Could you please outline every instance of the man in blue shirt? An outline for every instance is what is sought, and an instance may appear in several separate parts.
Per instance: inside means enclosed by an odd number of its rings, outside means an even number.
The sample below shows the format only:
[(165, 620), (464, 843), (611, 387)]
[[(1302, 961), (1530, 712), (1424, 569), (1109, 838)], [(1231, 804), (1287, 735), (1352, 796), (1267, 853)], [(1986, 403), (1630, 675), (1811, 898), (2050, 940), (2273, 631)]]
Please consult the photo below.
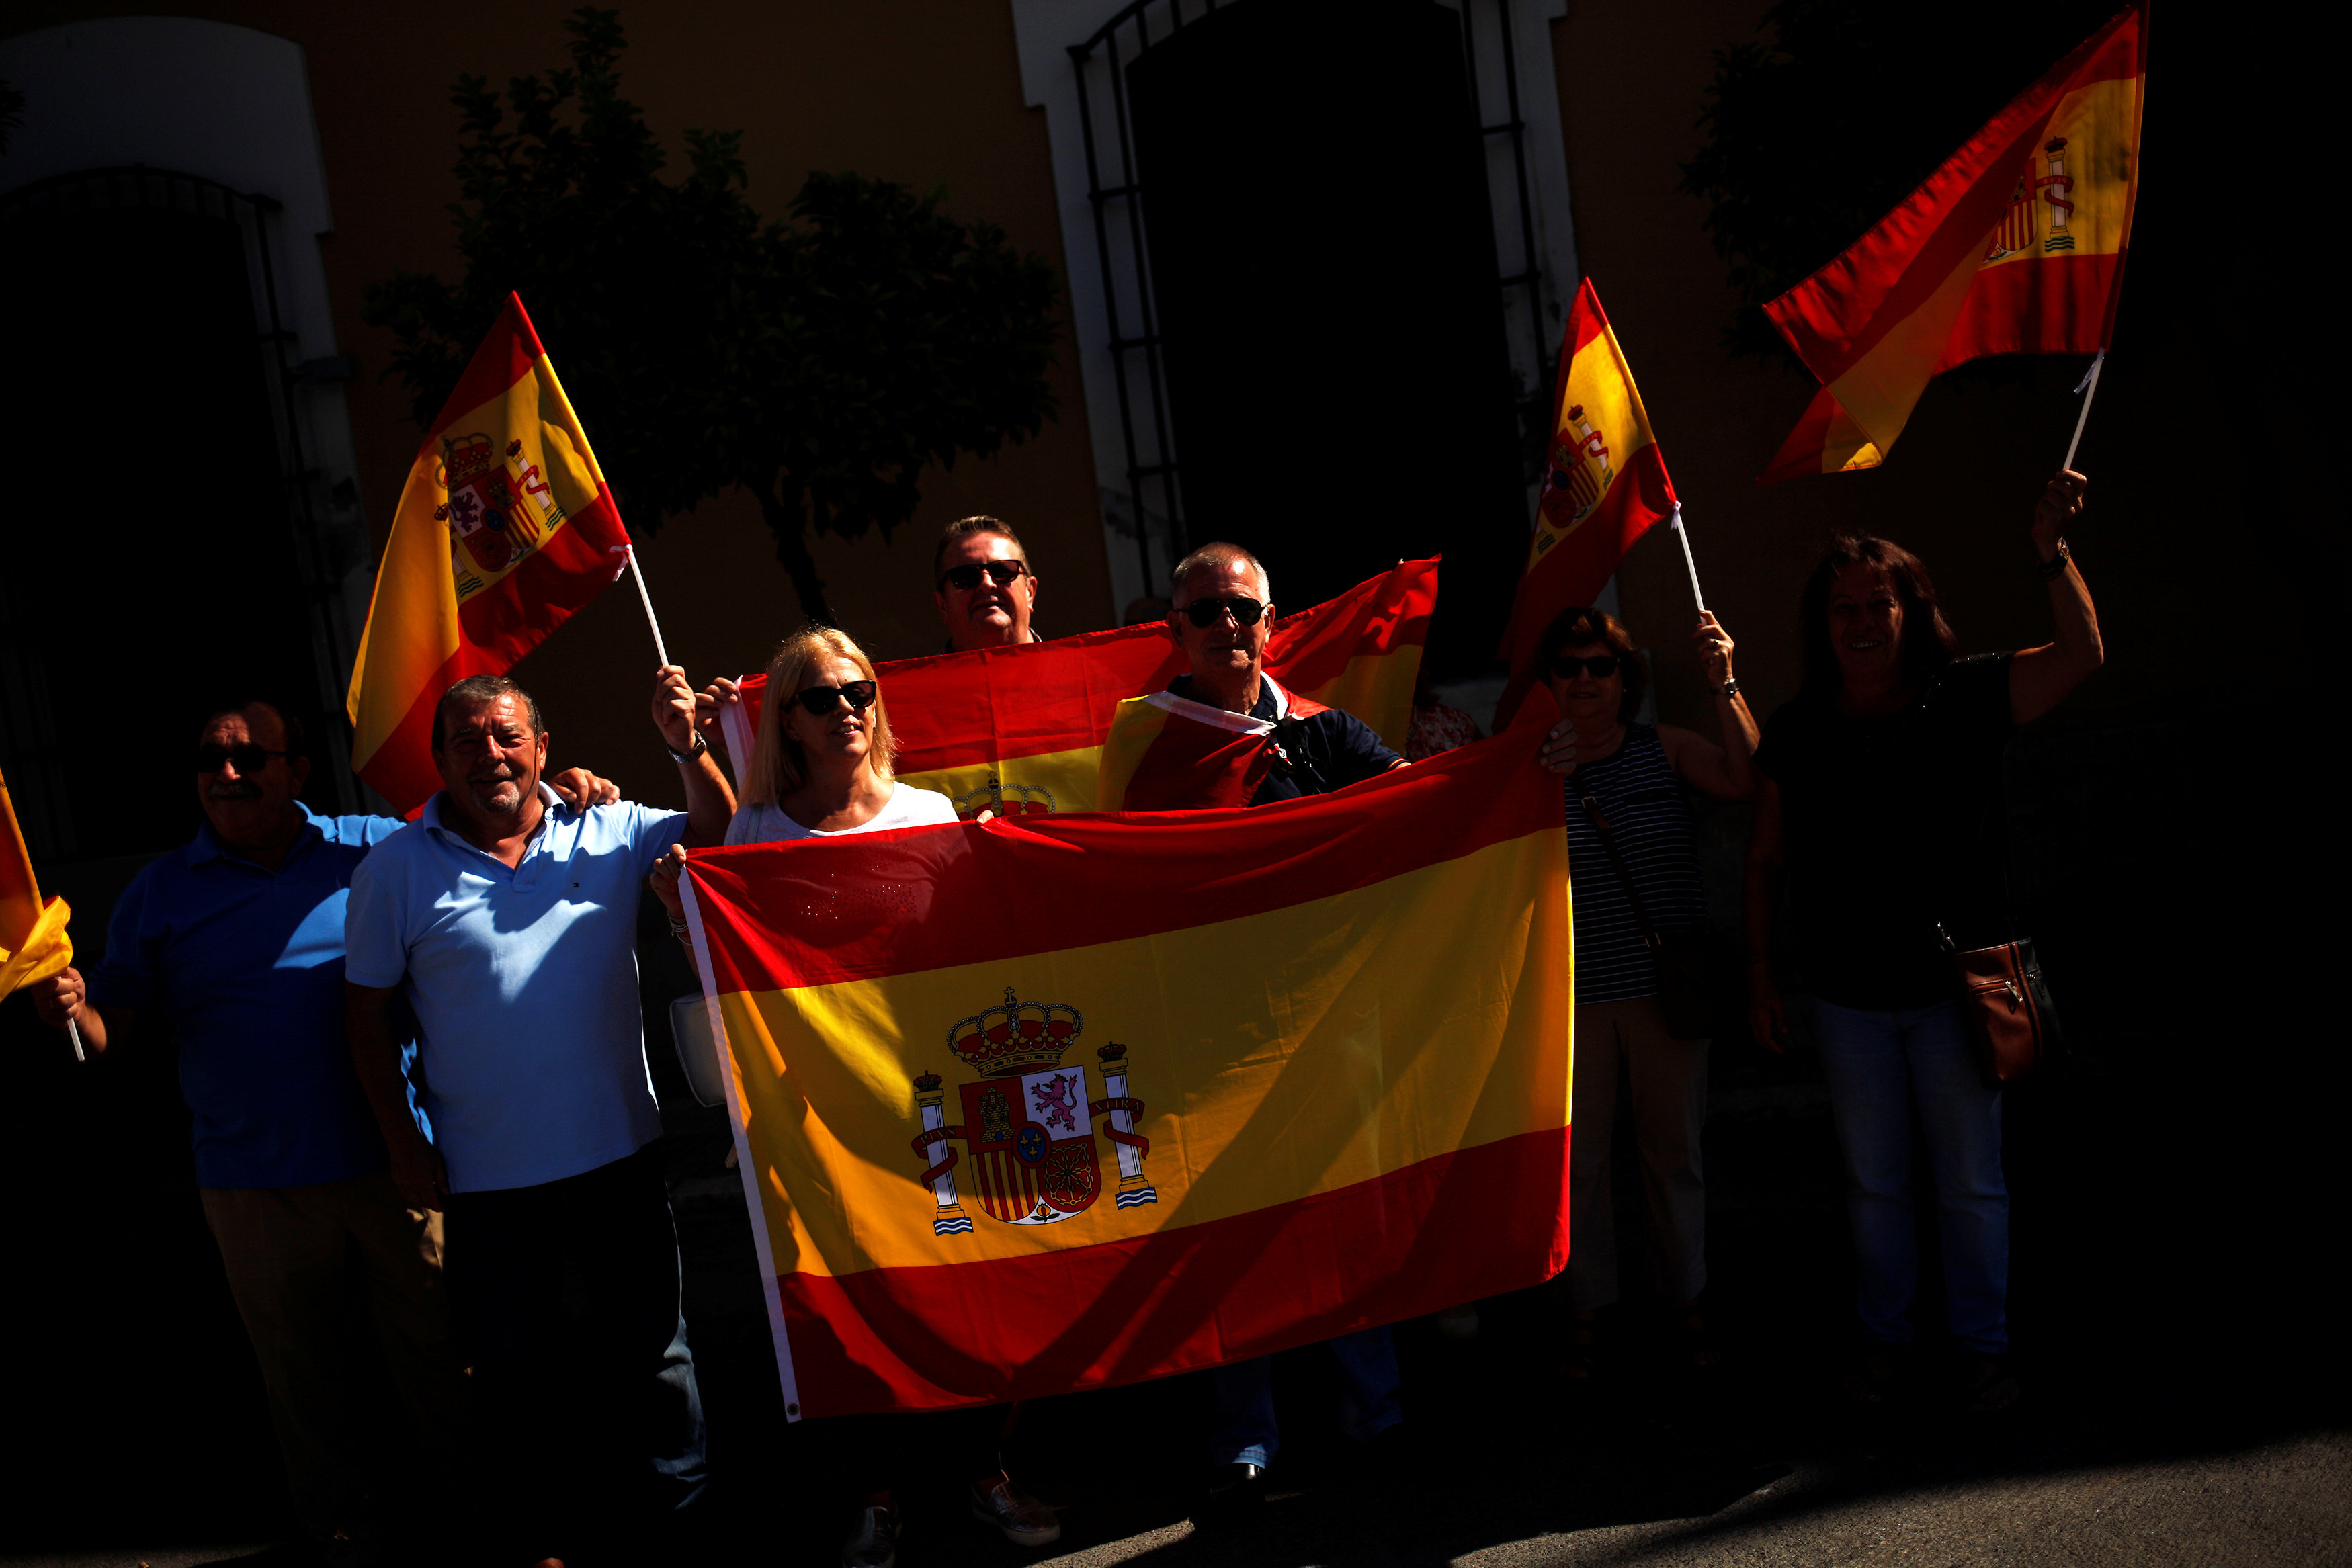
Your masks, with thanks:
[[(1261, 668), (1275, 614), (1267, 572), (1254, 555), (1235, 545), (1213, 542), (1192, 552), (1175, 569), (1170, 629), (1187, 656), (1191, 670), (1168, 688), (1178, 695), (1275, 724), (1279, 759), (1251, 801), (1252, 805), (1327, 792), (1407, 764), (1361, 721), (1334, 707), (1297, 717), (1288, 697)], [(1213, 1372), (1217, 1423), (1212, 1437), (1208, 1501), (1226, 1510), (1261, 1496), (1263, 1472), (1280, 1444), (1268, 1356), (1231, 1364)], [(1399, 1372), (1391, 1332), (1385, 1325), (1328, 1341), (1343, 1377), (1344, 1429), (1350, 1438), (1365, 1444), (1400, 1424)]]
[[(161, 1031), (177, 1047), (202, 1204), (262, 1371), (300, 1525), (320, 1544), (355, 1535), (373, 1511), (366, 1455), (396, 1415), (378, 1409), (353, 1353), (371, 1322), (392, 1382), (432, 1461), (451, 1471), (463, 1405), (463, 1368), (443, 1287), (441, 1218), (404, 1203), (387, 1171), (385, 1150), (350, 1061), (343, 1022), (344, 913), (349, 886), (370, 848), (404, 827), (396, 818), (314, 815), (298, 799), (310, 770), (299, 725), (257, 701), (215, 713), (198, 733), (194, 784), (205, 821), (188, 848), (151, 861), (115, 904), (102, 961), (87, 979), (74, 968), (32, 988), (41, 1016), (60, 1030), (71, 1019), (94, 1054)], [(617, 793), (580, 769), (562, 781), (572, 798)]]
[[(657, 672), (654, 715), (679, 765), (690, 810), (683, 814), (620, 802), (575, 811), (540, 782), (549, 738), (536, 703), (505, 676), (471, 677), (451, 686), (436, 709), (431, 743), (445, 785), (409, 829), (381, 844), (354, 877), (349, 911), (348, 1019), (354, 1057), (389, 1147), (394, 1179), (413, 1205), (446, 1208), (451, 1283), (506, 1480), (501, 1544), (519, 1562), (549, 1563), (583, 1531), (581, 1508), (559, 1493), (559, 1477), (606, 1501), (634, 1491), (664, 1513), (689, 1509), (705, 1484), (703, 1422), (679, 1299), (679, 1261), (665, 1179), (647, 1149), (661, 1129), (645, 1055), (635, 950), (638, 903), (647, 873), (672, 845), (722, 843), (734, 798), (694, 725), (694, 695), (675, 666)], [(398, 991), (415, 1009), (424, 1103), (436, 1136), (427, 1144), (408, 1115), (387, 1009)], [(580, 1361), (566, 1356), (565, 1286), (582, 1285), (591, 1342)], [(574, 1434), (565, 1417), (574, 1407), (593, 1413), (596, 1430)]]

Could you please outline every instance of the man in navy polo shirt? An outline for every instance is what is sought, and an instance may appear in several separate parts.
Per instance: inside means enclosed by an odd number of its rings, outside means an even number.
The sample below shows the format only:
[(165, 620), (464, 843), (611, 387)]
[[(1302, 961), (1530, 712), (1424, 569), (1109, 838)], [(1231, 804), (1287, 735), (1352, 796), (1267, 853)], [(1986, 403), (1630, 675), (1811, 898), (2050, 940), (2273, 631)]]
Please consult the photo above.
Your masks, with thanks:
[[(450, 1278), (500, 1467), (504, 1542), (516, 1562), (553, 1562), (587, 1531), (578, 1494), (673, 1514), (696, 1503), (705, 1484), (703, 1421), (680, 1302), (679, 1260), (665, 1179), (647, 1149), (661, 1129), (645, 1054), (635, 960), (636, 910), (647, 873), (673, 845), (722, 843), (734, 799), (694, 724), (694, 698), (681, 670), (658, 671), (653, 711), (682, 773), (689, 811), (664, 811), (624, 802), (575, 811), (540, 782), (549, 737), (535, 701), (506, 676), (475, 676), (450, 686), (435, 711), (431, 745), (445, 784), (409, 829), (381, 844), (354, 877), (349, 915), (348, 1016), (354, 1057), (389, 1146), (394, 1179), (412, 1204), (447, 1209)], [(415, 1009), (430, 1145), (407, 1114), (387, 1009), (397, 989)], [(576, 1281), (587, 1321), (583, 1357), (567, 1355), (566, 1286)], [(569, 1430), (573, 1410), (588, 1412), (593, 1430)]]
[[(75, 1020), (89, 1051), (102, 1053), (159, 1029), (177, 1046), (202, 1205), (261, 1368), (299, 1523), (320, 1544), (353, 1537), (374, 1511), (366, 1452), (396, 1415), (377, 1409), (352, 1342), (373, 1333), (432, 1469), (453, 1472), (465, 1384), (443, 1286), (441, 1218), (401, 1200), (344, 1037), (344, 913), (349, 886), (370, 848), (405, 825), (394, 818), (314, 815), (298, 800), (310, 772), (299, 725), (258, 701), (215, 712), (199, 731), (194, 783), (205, 821), (190, 846), (151, 861), (114, 905), (104, 958), (87, 980), (74, 968), (32, 988), (39, 1013), (57, 1028)], [(560, 781), (571, 798), (617, 799), (611, 786), (577, 768)]]
[[(1250, 802), (1254, 805), (1327, 792), (1407, 764), (1360, 719), (1332, 707), (1297, 717), (1289, 697), (1261, 667), (1275, 615), (1268, 574), (1254, 555), (1235, 545), (1213, 542), (1192, 552), (1175, 569), (1170, 628), (1189, 659), (1190, 672), (1170, 683), (1176, 695), (1274, 724), (1280, 758)], [(1212, 1436), (1208, 1501), (1220, 1510), (1255, 1499), (1280, 1438), (1271, 1385), (1272, 1357), (1260, 1357), (1219, 1367), (1213, 1375), (1217, 1423)], [(1357, 1442), (1369, 1442), (1401, 1423), (1398, 1366), (1390, 1329), (1383, 1325), (1327, 1342), (1342, 1373), (1344, 1430)]]
[(1323, 708), (1303, 717), (1294, 716), (1290, 698), (1261, 667), (1276, 615), (1266, 570), (1252, 553), (1230, 543), (1210, 543), (1192, 551), (1175, 570), (1173, 602), (1168, 623), (1191, 668), (1171, 681), (1167, 690), (1177, 695), (1274, 724), (1281, 758), (1250, 801), (1253, 806), (1336, 789), (1405, 764), (1367, 724), (1338, 708)]

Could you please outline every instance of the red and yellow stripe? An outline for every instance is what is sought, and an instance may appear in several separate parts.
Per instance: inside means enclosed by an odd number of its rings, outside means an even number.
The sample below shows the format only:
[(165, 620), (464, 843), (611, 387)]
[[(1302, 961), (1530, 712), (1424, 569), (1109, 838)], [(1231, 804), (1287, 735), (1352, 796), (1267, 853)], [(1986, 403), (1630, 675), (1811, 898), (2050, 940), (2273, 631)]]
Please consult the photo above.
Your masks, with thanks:
[(62, 972), (72, 961), (73, 949), (68, 929), (71, 911), (63, 897), (43, 899), (5, 778), (0, 776), (0, 998), (22, 987)]
[[(619, 574), (630, 542), (593, 454), (518, 296), (510, 294), (503, 313), (477, 351), (418, 451), (400, 500), (377, 579), (346, 705), (355, 730), (352, 767), (400, 810), (413, 813), (441, 786), (429, 747), (431, 713), (447, 685), (469, 675), (505, 673)], [(489, 463), (516, 502), (517, 527), (528, 549), (495, 567), (461, 548), (451, 527), (447, 444), (474, 445), (486, 441)]]
[(2108, 344), (2137, 195), (2147, 23), (2144, 4), (2119, 14), (1987, 124), (1885, 218), (1812, 277), (1764, 308), (1822, 386), (1759, 482), (1874, 466), (1882, 462), (1933, 375), (1986, 354), (2094, 352)]
[[(1059, 814), (691, 855), (688, 874), (699, 961), (729, 1046), (739, 1154), (756, 1202), (789, 1405), (809, 1414), (956, 1406), (1136, 1380), (1266, 1353), (1548, 1279), (1566, 1260), (1572, 971), (1560, 792), (1533, 758), (1545, 727), (1533, 725), (1325, 797), (1161, 819)], [(1094, 1108), (1133, 1106), (1140, 1165), (1124, 1179), (1108, 1130), (1097, 1139), (1101, 1196), (1057, 1224), (1007, 1224), (988, 1163), (974, 1155), (948, 1166), (955, 1208), (929, 1181), (954, 1139), (915, 1150), (928, 1115), (963, 1124), (962, 1085), (994, 1082), (950, 1047), (1008, 994), (1079, 1022), (1053, 1063), (1087, 1068), (1088, 1094), (1104, 1092), (1108, 1050), (1126, 1082)], [(971, 1149), (976, 1124), (950, 1129)]]
[[(1016, 646), (926, 656), (878, 665), (899, 745), (897, 777), (958, 800), (967, 817), (987, 808), (1001, 815), (1094, 810), (1102, 748), (1119, 701), (1164, 688), (1186, 665), (1163, 623), (1154, 622)], [(1401, 753), (1411, 726), (1412, 695), (1437, 591), (1437, 559), (1406, 561), (1323, 604), (1280, 619), (1269, 638), (1265, 666), (1286, 690), (1359, 717)], [(743, 703), (728, 710), (726, 736), (740, 773), (748, 759), (766, 678), (757, 675), (742, 680)]]

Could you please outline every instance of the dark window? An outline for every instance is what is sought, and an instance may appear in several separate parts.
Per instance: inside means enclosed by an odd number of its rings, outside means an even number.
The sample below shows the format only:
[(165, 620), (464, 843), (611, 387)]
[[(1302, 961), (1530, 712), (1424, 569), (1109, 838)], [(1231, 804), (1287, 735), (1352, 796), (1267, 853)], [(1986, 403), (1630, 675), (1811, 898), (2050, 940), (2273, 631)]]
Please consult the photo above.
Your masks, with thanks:
[[(1461, 14), (1428, 0), (1243, 0), (1216, 6), (1129, 7), (1074, 54), (1082, 82), (1096, 53), (1114, 68), (1103, 127), (1085, 105), (1099, 243), (1111, 308), (1131, 497), (1167, 520), (1171, 552), (1213, 538), (1238, 541), (1268, 559), (1284, 609), (1302, 609), (1407, 557), (1443, 553), (1447, 559), (1432, 664), (1453, 674), (1490, 662), (1525, 549), (1528, 507), (1520, 428), (1527, 390), (1511, 366), (1499, 288), (1532, 287), (1532, 252), (1498, 262), (1487, 172), (1487, 137), (1521, 134), (1517, 120), (1486, 127), (1471, 92)], [(1523, 157), (1516, 227), (1528, 233)]]
[(155, 851), (186, 841), (198, 821), (189, 755), (205, 705), (241, 693), (267, 695), (299, 715), (312, 734), (314, 806), (353, 810), (335, 681), (294, 486), (299, 465), (286, 421), (282, 343), (259, 261), (269, 238), (263, 204), (209, 183), (149, 171), (109, 171), (44, 183), (0, 199), (0, 359), (7, 367), (0, 418), (12, 455), (5, 569), (0, 571), (0, 758), (37, 863), (77, 862)]

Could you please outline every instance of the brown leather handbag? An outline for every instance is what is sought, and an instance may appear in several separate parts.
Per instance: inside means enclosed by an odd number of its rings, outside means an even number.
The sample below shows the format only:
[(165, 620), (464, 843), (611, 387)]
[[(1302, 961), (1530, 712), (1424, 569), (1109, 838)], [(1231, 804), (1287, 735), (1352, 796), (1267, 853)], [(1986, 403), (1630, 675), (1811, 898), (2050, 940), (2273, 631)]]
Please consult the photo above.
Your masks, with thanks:
[(1978, 949), (1958, 950), (1947, 930), (1938, 924), (1937, 933), (1961, 984), (1960, 1009), (1976, 1051), (1980, 1072), (1988, 1088), (2000, 1089), (2026, 1075), (2055, 1047), (2056, 1017), (2031, 938), (2023, 938)]

